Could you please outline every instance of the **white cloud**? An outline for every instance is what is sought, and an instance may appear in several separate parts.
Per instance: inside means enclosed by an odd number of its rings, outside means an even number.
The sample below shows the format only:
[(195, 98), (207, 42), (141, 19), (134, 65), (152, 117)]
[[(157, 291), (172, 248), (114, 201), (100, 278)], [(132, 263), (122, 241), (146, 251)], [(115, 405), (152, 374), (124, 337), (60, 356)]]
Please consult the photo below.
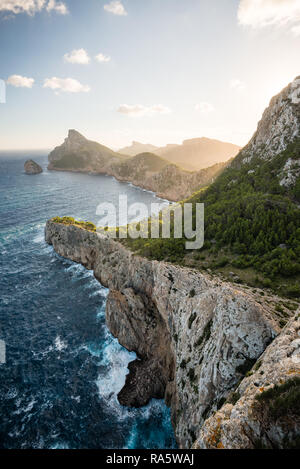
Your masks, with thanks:
[(171, 112), (170, 109), (162, 105), (145, 106), (141, 105), (133, 105), (123, 104), (118, 108), (118, 112), (122, 114), (127, 115), (132, 117), (136, 117), (149, 116), (156, 114), (167, 114)]
[(25, 77), (18, 75), (11, 75), (7, 80), (7, 84), (15, 87), (32, 88), (33, 85), (35, 80), (32, 78)]
[(49, 1), (46, 8), (48, 12), (54, 11), (59, 14), (64, 15), (68, 14), (68, 9), (66, 5), (62, 2), (58, 2), (55, 0), (49, 0)]
[(99, 53), (99, 54), (95, 56), (95, 58), (98, 62), (102, 63), (106, 63), (110, 61), (111, 59), (111, 57), (109, 56), (107, 56), (101, 53)]
[(71, 52), (64, 55), (64, 60), (67, 62), (74, 64), (87, 64), (90, 62), (90, 58), (88, 54), (85, 49), (81, 48), (82, 49), (76, 49)]
[(41, 12), (44, 8), (49, 12), (54, 11), (59, 14), (63, 15), (68, 13), (68, 10), (66, 6), (63, 2), (58, 2), (55, 0), (0, 0), (0, 11), (10, 12), (15, 15), (21, 13), (25, 13), (32, 16), (36, 14), (34, 13)]
[(86, 85), (82, 85), (80, 82), (75, 79), (69, 78), (64, 79), (55, 77), (45, 79), (43, 87), (45, 88), (49, 88), (57, 92), (62, 91), (60, 92), (77, 93), (84, 92), (88, 92), (90, 91), (90, 87)]
[(238, 12), (238, 20), (240, 25), (256, 28), (261, 28), (269, 26), (278, 26), (290, 28), (295, 35), (299, 35), (300, 21), (300, 0), (240, 0)]
[(195, 106), (196, 111), (198, 111), (202, 113), (209, 113), (214, 111), (215, 110), (213, 105), (211, 103), (205, 102), (201, 102)]
[(104, 5), (104, 10), (111, 13), (115, 15), (122, 16), (126, 16), (127, 14), (127, 13), (122, 3), (118, 0), (114, 0), (109, 3)]
[(240, 80), (238, 79), (232, 79), (230, 82), (230, 87), (235, 90), (240, 91), (244, 90), (246, 88), (246, 84)]

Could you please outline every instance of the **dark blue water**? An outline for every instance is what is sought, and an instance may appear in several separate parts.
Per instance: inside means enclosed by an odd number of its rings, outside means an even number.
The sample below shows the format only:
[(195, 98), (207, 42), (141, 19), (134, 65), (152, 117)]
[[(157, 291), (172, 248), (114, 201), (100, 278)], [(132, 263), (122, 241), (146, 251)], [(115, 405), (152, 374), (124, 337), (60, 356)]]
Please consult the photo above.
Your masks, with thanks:
[(126, 194), (130, 202), (141, 201), (149, 204), (157, 200), (154, 195), (107, 177), (46, 171), (46, 156), (34, 157), (45, 169), (43, 174), (35, 176), (24, 175), (23, 165), (28, 155), (2, 155), (0, 157), (0, 338), (7, 343), (7, 363), (0, 366), (0, 448), (170, 448), (175, 446), (169, 411), (162, 401), (153, 400), (145, 409), (130, 410), (119, 405), (116, 396), (125, 382), (128, 362), (136, 358), (134, 354), (127, 352), (110, 334), (105, 325), (105, 306), (107, 291), (82, 267), (59, 257), (44, 241), (44, 226), (47, 219), (57, 215), (68, 215), (87, 220), (96, 221), (96, 207), (101, 201), (117, 202), (119, 194)]

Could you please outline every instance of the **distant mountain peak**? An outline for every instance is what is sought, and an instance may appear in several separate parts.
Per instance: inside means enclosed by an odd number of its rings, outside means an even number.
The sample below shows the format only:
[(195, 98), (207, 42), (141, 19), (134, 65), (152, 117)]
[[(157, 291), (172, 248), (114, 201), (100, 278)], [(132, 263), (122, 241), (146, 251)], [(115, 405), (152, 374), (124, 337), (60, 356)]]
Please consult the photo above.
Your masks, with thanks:
[(119, 153), (124, 155), (131, 156), (135, 156), (141, 153), (145, 153), (149, 152), (153, 153), (154, 152), (159, 148), (155, 146), (150, 144), (144, 144), (140, 142), (136, 141), (132, 141), (132, 142), (131, 146), (126, 147), (119, 150)]
[(87, 140), (84, 136), (74, 129), (70, 129), (68, 132), (68, 139), (70, 139), (75, 140), (73, 139), (80, 140), (85, 140), (83, 141)]

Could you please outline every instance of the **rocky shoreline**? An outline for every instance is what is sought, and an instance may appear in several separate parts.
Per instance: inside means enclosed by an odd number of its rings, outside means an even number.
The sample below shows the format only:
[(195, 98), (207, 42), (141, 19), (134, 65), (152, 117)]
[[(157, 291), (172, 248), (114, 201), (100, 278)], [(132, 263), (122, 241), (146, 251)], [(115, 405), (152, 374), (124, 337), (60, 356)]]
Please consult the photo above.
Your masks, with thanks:
[[(176, 438), (180, 448), (201, 447), (215, 447), (206, 441), (202, 433), (217, 411), (225, 409), (232, 393), (238, 385), (244, 389), (245, 374), (270, 347), (275, 336), (283, 337), (290, 324), (282, 331), (267, 301), (262, 302), (252, 291), (212, 278), (207, 274), (161, 262), (151, 261), (137, 256), (118, 243), (97, 233), (93, 233), (72, 225), (68, 226), (48, 221), (45, 233), (47, 243), (53, 246), (57, 253), (94, 271), (95, 277), (106, 287), (110, 289), (106, 310), (107, 326), (120, 343), (129, 350), (137, 353), (139, 360), (129, 365), (130, 373), (118, 397), (121, 404), (128, 406), (143, 406), (153, 397), (163, 398), (170, 407)], [(280, 367), (280, 346), (277, 359), (272, 358), (272, 380), (268, 381), (268, 386), (287, 380), (290, 376), (300, 374), (300, 363), (294, 362), (292, 367)], [(240, 440), (235, 434), (228, 444), (228, 434), (217, 439), (216, 447), (237, 447), (254, 448), (254, 439)], [(264, 440), (266, 431), (263, 423), (256, 421), (257, 439)], [(286, 353), (294, 352), (296, 347), (286, 343)], [(297, 315), (295, 330), (299, 335), (300, 323)], [(246, 425), (245, 420), (241, 420), (240, 426)], [(255, 387), (257, 394), (262, 391)], [(233, 409), (241, 403), (237, 402)]]

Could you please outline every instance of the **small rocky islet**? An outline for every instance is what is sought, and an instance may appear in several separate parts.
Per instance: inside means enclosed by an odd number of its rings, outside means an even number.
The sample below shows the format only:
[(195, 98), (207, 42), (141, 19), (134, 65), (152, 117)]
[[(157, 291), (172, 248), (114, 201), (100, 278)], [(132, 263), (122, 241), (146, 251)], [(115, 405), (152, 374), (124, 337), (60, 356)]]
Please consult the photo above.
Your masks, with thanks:
[(27, 160), (24, 165), (24, 169), (26, 174), (30, 175), (34, 175), (41, 174), (43, 171), (42, 167), (32, 160)]

